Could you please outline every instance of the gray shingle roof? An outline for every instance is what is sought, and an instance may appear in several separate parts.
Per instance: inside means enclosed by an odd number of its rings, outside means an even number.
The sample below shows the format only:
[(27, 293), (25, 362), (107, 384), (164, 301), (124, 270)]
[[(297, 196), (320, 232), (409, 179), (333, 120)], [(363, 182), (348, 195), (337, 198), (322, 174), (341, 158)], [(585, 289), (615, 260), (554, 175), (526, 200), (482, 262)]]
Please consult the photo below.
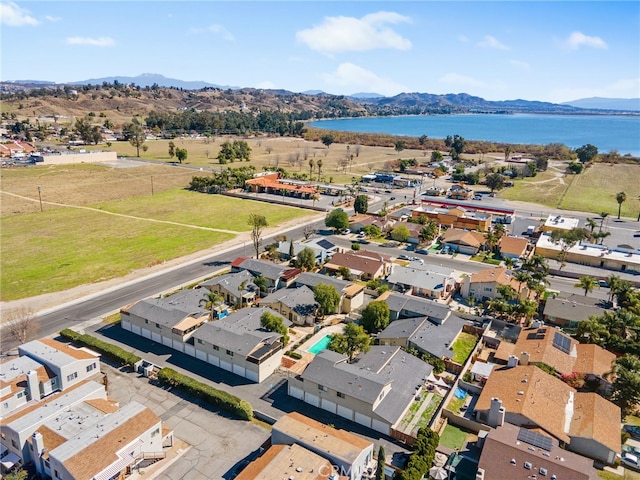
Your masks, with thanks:
[(398, 284), (418, 287), (432, 291), (444, 290), (444, 281), (452, 277), (425, 270), (395, 265), (392, 272), (387, 278), (387, 282), (391, 284)]
[(136, 303), (127, 309), (128, 312), (141, 318), (146, 319), (167, 327), (172, 328), (179, 322), (188, 316), (198, 317), (209, 314), (207, 310), (200, 306), (200, 301), (205, 298), (207, 291), (204, 289), (187, 289), (163, 298), (144, 299)]
[(282, 273), (290, 268), (286, 266), (276, 264), (272, 262), (250, 258), (243, 261), (238, 268), (250, 271), (253, 275), (257, 276), (261, 275), (270, 280), (276, 280), (280, 277)]
[(546, 316), (553, 317), (570, 321), (575, 322), (586, 320), (592, 315), (598, 316), (602, 316), (606, 310), (595, 306), (583, 304), (565, 299), (555, 298), (549, 298), (546, 303), (543, 314)]
[(243, 269), (243, 271), (222, 275), (209, 280), (200, 284), (199, 286), (208, 288), (212, 286), (218, 285), (237, 296), (239, 292), (239, 288), (243, 282), (246, 282), (242, 294), (249, 292), (255, 292), (260, 289), (253, 283), (254, 277), (249, 271)]
[(300, 286), (305, 285), (312, 289), (319, 284), (324, 283), (324, 284), (333, 285), (340, 294), (344, 289), (353, 283), (328, 276), (310, 272), (303, 272), (295, 281), (295, 285)]
[(392, 321), (385, 329), (378, 334), (378, 339), (397, 339), (403, 338), (408, 340), (417, 330), (425, 320), (425, 317), (416, 317), (412, 318)]
[(270, 294), (259, 302), (262, 304), (271, 304), (279, 302), (291, 309), (302, 315), (308, 314), (314, 311), (318, 304), (316, 303), (313, 291), (308, 287), (303, 285), (303, 286), (296, 288), (290, 288), (278, 290)]
[(445, 322), (439, 325), (433, 323), (426, 319), (413, 335), (408, 340), (419, 349), (440, 358), (444, 356), (452, 357), (453, 353), (451, 346), (455, 338), (460, 332), (463, 326), (467, 321), (455, 315), (450, 315)]
[(450, 313), (449, 309), (446, 305), (442, 305), (430, 300), (408, 295), (404, 295), (394, 292), (388, 296), (385, 300), (391, 312), (396, 314), (401, 318), (405, 318), (426, 316), (435, 321), (444, 322)]
[(267, 311), (282, 319), (285, 326), (291, 326), (291, 322), (278, 313), (267, 307), (259, 308), (243, 308), (220, 320), (206, 323), (196, 330), (193, 337), (204, 341), (243, 356), (248, 355), (263, 343), (271, 344), (277, 341), (281, 335), (263, 330), (260, 324), (260, 316)]

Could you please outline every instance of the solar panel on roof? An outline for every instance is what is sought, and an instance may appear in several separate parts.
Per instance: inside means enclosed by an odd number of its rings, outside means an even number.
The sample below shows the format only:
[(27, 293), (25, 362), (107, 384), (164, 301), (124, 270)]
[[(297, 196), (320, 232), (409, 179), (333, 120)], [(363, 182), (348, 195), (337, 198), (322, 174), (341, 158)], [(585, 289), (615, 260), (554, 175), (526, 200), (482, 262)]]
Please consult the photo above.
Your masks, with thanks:
[(317, 245), (327, 250), (333, 248), (335, 245), (325, 239), (324, 239), (317, 242)]
[(531, 430), (520, 428), (517, 439), (521, 441), (542, 449), (547, 451), (551, 450), (553, 444), (552, 442), (552, 438)]
[(555, 332), (553, 341), (553, 345), (557, 348), (565, 353), (569, 354), (571, 349), (571, 339), (565, 336), (558, 332)]

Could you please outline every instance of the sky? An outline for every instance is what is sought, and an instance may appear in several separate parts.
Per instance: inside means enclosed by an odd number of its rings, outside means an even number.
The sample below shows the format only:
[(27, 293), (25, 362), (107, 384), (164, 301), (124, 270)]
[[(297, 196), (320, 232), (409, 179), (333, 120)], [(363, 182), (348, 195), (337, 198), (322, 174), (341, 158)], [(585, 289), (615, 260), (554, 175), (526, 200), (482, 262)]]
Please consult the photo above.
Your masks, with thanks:
[(640, 98), (640, 1), (536, 1), (532, 2), (510, 1), (320, 1), (91, 1), (63, 2), (55, 0), (30, 2), (0, 0), (0, 80), (45, 80), (60, 83), (112, 76), (135, 76), (149, 72), (183, 80), (200, 80), (223, 86), (285, 89), (296, 92), (319, 90), (334, 94), (375, 93), (391, 96), (404, 92), (439, 93), (466, 93), (490, 100), (526, 99), (559, 103), (587, 97)]

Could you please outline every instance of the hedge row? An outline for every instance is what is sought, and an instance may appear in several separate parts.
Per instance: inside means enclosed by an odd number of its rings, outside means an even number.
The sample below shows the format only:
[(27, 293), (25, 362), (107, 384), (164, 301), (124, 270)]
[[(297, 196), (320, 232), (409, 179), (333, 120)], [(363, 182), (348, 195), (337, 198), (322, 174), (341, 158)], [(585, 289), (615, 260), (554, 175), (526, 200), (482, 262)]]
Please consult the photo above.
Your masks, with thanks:
[(436, 449), (439, 443), (439, 435), (434, 431), (425, 427), (419, 430), (416, 441), (413, 445), (414, 450), (407, 464), (405, 469), (394, 476), (394, 480), (421, 480), (426, 475), (433, 464), (435, 457)]
[(104, 357), (121, 365), (122, 366), (127, 365), (132, 366), (142, 359), (134, 354), (126, 351), (119, 347), (101, 340), (92, 336), (85, 334), (80, 334), (70, 329), (65, 329), (60, 332), (61, 336), (67, 340), (90, 348), (100, 353)]
[(244, 420), (251, 420), (253, 417), (253, 410), (250, 403), (226, 392), (214, 388), (185, 375), (181, 374), (170, 368), (162, 368), (158, 373), (158, 380), (163, 383), (180, 389), (189, 394), (202, 399), (211, 404), (221, 409), (229, 412)]

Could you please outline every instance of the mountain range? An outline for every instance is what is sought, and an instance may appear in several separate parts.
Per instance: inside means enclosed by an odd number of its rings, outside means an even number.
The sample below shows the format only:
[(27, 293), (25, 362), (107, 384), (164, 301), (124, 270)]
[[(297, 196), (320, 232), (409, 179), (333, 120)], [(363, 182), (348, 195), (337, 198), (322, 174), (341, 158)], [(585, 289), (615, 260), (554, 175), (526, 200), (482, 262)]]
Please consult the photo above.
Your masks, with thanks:
[[(373, 106), (379, 110), (390, 114), (399, 113), (426, 113), (425, 109), (438, 109), (444, 112), (472, 111), (491, 113), (533, 112), (546, 113), (579, 113), (583, 110), (601, 113), (608, 111), (616, 113), (621, 111), (630, 112), (640, 112), (640, 98), (608, 98), (596, 97), (579, 99), (559, 104), (519, 99), (513, 100), (491, 101), (464, 93), (439, 95), (426, 93), (403, 93), (390, 97), (372, 92), (361, 92), (343, 96), (359, 103)], [(241, 87), (215, 84), (203, 81), (187, 81), (166, 77), (160, 74), (145, 73), (134, 77), (128, 76), (115, 76), (89, 79), (70, 82), (65, 85), (100, 85), (106, 83), (134, 84), (143, 87), (156, 87), (175, 88), (185, 90), (199, 90), (207, 88), (229, 90), (260, 90), (258, 89), (242, 89)], [(54, 87), (59, 85), (52, 82), (33, 80), (18, 80), (3, 83), (3, 91), (12, 91), (19, 87), (29, 89)], [(333, 95), (316, 89), (298, 93), (305, 95), (318, 96), (329, 96)], [(279, 89), (265, 90), (272, 94), (286, 96), (295, 93)]]

